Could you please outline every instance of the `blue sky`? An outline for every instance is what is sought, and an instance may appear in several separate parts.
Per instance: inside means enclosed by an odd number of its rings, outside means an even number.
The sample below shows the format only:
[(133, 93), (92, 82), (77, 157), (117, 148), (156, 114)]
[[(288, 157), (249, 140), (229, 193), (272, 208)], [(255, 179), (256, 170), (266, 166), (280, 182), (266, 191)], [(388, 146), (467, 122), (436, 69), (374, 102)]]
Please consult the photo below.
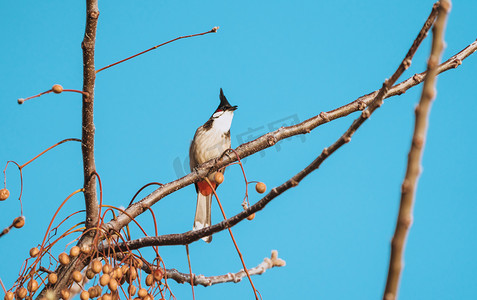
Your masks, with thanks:
[[(232, 105), (239, 105), (232, 126), (232, 147), (283, 123), (290, 124), (338, 107), (378, 88), (394, 72), (430, 12), (433, 1), (258, 1), (107, 1), (101, 2), (96, 47), (96, 67), (101, 67), (178, 36), (202, 32), (220, 25), (218, 33), (179, 41), (98, 74), (95, 88), (96, 164), (103, 183), (105, 203), (124, 207), (141, 186), (151, 181), (170, 182), (189, 170), (180, 167), (187, 159), (189, 143), (197, 127), (203, 124), (217, 106), (221, 86)], [(298, 186), (271, 202), (253, 221), (242, 222), (232, 229), (249, 268), (256, 265), (275, 248), (288, 265), (252, 278), (264, 299), (348, 299), (378, 299), (384, 290), (390, 247), (413, 126), (414, 110), (422, 87), (415, 87), (403, 95), (389, 99), (354, 136), (352, 140)], [(472, 299), (477, 292), (476, 183), (475, 128), (477, 61), (474, 53), (459, 67), (438, 77), (437, 98), (432, 107), (428, 137), (423, 160), (423, 172), (419, 182), (413, 223), (407, 244), (400, 299)], [(80, 45), (84, 30), (84, 4), (80, 1), (12, 1), (0, 3), (3, 44), (0, 57), (1, 167), (10, 159), (22, 163), (57, 141), (81, 135), (81, 97), (76, 94), (46, 95), (20, 106), (15, 101), (43, 91), (57, 83), (68, 89), (82, 89), (82, 57)], [(64, 198), (83, 184), (81, 152), (79, 143), (67, 143), (55, 149), (24, 169), (24, 213), (27, 225), (1, 239), (0, 278), (10, 288), (30, 248), (39, 244), (54, 212)], [(292, 138), (247, 159), (244, 165), (249, 180), (264, 181), (269, 188), (279, 185), (311, 162), (323, 149), (337, 139), (358, 115), (354, 114), (319, 127), (307, 136)], [(227, 232), (216, 234), (212, 243), (197, 242), (190, 246), (193, 272), (213, 276), (238, 271), (242, 267)], [(191, 228), (195, 207), (195, 188), (187, 187), (154, 205), (160, 234), (184, 232)], [(476, 1), (467, 0), (454, 2), (447, 26), (444, 60), (477, 39)], [(240, 211), (244, 188), (239, 167), (229, 167), (219, 194), (229, 217)], [(247, 281), (195, 289), (196, 299), (252, 299), (253, 294)], [(14, 166), (7, 169), (7, 183), (12, 198), (0, 204), (1, 228), (19, 214), (19, 179)], [(184, 246), (159, 248), (167, 266), (188, 272)], [(431, 41), (426, 39), (402, 80), (424, 70)], [(81, 194), (71, 199), (60, 218), (83, 208)], [(170, 285), (177, 299), (192, 299), (189, 285)], [(138, 218), (152, 234), (150, 216)], [(214, 204), (212, 222), (221, 221), (219, 208)], [(251, 191), (250, 200), (255, 203), (261, 196)], [(73, 221), (82, 222), (82, 214)], [(64, 244), (55, 250), (64, 251)]]

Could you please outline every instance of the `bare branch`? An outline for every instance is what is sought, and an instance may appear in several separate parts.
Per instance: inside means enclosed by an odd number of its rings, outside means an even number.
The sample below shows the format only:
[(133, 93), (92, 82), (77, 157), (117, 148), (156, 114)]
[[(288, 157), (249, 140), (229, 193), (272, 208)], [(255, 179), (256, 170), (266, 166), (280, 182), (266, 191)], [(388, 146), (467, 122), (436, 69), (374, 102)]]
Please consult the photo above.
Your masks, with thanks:
[[(241, 281), (245, 277), (247, 276), (243, 269), (236, 273), (229, 273), (224, 275), (212, 276), (197, 275), (193, 274), (193, 284), (195, 285), (210, 286), (216, 284), (228, 282), (232, 282), (236, 283)], [(278, 257), (278, 252), (275, 250), (273, 250), (270, 258), (265, 258), (260, 264), (255, 267), (247, 270), (250, 275), (262, 275), (265, 271), (274, 267), (281, 267), (286, 265), (286, 262)], [(175, 269), (167, 269), (166, 274), (167, 278), (173, 279), (175, 281), (179, 283), (191, 283), (191, 274), (181, 273)]]
[[(171, 234), (154, 237), (146, 237), (131, 241), (127, 245), (131, 250), (153, 245), (184, 245), (195, 241), (201, 238), (218, 232), (233, 226), (250, 215), (264, 208), (271, 200), (291, 187), (296, 186), (297, 182), (290, 180), (280, 186), (273, 189), (263, 198), (249, 208), (226, 220), (209, 227), (199, 230), (186, 232), (178, 234)], [(207, 167), (214, 168), (214, 160), (203, 164), (200, 170), (196, 173), (191, 173), (177, 180), (164, 185), (166, 189), (160, 188), (155, 191), (136, 204), (135, 210), (127, 210), (128, 214), (134, 211), (134, 218), (141, 213), (140, 209), (146, 210), (148, 203), (154, 204), (167, 195), (188, 185), (198, 180), (207, 174)], [(298, 126), (307, 128), (307, 122), (312, 118), (300, 124), (288, 127), (284, 127), (276, 131), (267, 134), (251, 142), (239, 146), (236, 150), (243, 153), (251, 147), (262, 147), (267, 148), (267, 146), (262, 145), (264, 137), (272, 136), (272, 139), (278, 140), (293, 136), (294, 134), (287, 136), (285, 131)], [(458, 67), (465, 58), (477, 51), (477, 41), (474, 42), (442, 64), (438, 68), (439, 73)], [(390, 89), (386, 97), (401, 94), (408, 89), (420, 83), (425, 77), (428, 72), (423, 72), (404, 81)], [(361, 101), (362, 105), (366, 105), (370, 98), (378, 92), (375, 92), (359, 98), (353, 102), (347, 105), (337, 109), (331, 112), (336, 112), (340, 110), (347, 111), (351, 106), (355, 105), (354, 111), (358, 110), (356, 102)], [(129, 222), (127, 215), (120, 215), (119, 218), (108, 223), (109, 228), (120, 228)], [(213, 171), (236, 160), (227, 157), (228, 161), (223, 158), (218, 161)], [(257, 150), (243, 157), (248, 156), (259, 151)], [(141, 204), (147, 198), (147, 203)], [(320, 115), (329, 113), (323, 113), (314, 118), (320, 117)], [(115, 249), (118, 251), (123, 247)], [(156, 196), (158, 200), (154, 200)]]
[[(458, 53), (450, 58), (446, 61), (437, 67), (437, 74), (456, 68), (462, 64), (462, 61), (472, 54), (477, 50), (477, 40), (476, 40)], [(386, 98), (397, 95), (400, 95), (404, 93), (410, 88), (424, 81), (428, 72), (426, 70), (425, 72), (419, 73), (398, 84), (391, 88), (386, 96)], [(377, 92), (364, 96), (366, 97)]]
[[(266, 134), (250, 142), (238, 146), (235, 150), (240, 157), (244, 158), (272, 146), (280, 140), (292, 137), (296, 135), (308, 133), (315, 128), (328, 122), (348, 115), (354, 112), (364, 109), (374, 98), (379, 91), (365, 95), (343, 106), (328, 112), (324, 112), (301, 123), (292, 126), (284, 127), (272, 132)], [(238, 160), (231, 156), (226, 156), (219, 159), (209, 161), (201, 165), (197, 170), (179, 179), (168, 183), (157, 189), (147, 196), (127, 209), (127, 214), (136, 217), (148, 208), (166, 196), (195, 182), (206, 176), (207, 174)], [(438, 67), (438, 74), (458, 67), (463, 61), (477, 50), (477, 41), (475, 41), (459, 52)], [(422, 72), (413, 76), (391, 88), (386, 95), (384, 99), (394, 96), (402, 94), (409, 89), (419, 84), (425, 79), (427, 72)], [(228, 228), (223, 221), (214, 228), (210, 227), (193, 232), (189, 232), (180, 234), (185, 237), (184, 241), (192, 242), (202, 237), (222, 230)], [(250, 208), (229, 219), (228, 222), (233, 222), (232, 226), (248, 216), (245, 212), (253, 213), (261, 209), (277, 195), (270, 194), (270, 198), (266, 197), (259, 201), (253, 212)], [(125, 214), (121, 214), (118, 218), (105, 225), (110, 230), (118, 230), (130, 222), (131, 219)], [(179, 234), (171, 234), (160, 245), (176, 245), (181, 244), (175, 236), (179, 236)]]
[[(352, 112), (365, 109), (366, 106), (370, 104), (372, 100), (379, 96), (381, 100), (377, 102), (380, 106), (386, 93), (402, 72), (410, 66), (410, 59), (417, 49), (417, 47), (425, 37), (427, 32), (434, 22), (437, 13), (437, 4), (435, 4), (429, 16), (410, 49), (408, 53), (396, 72), (391, 79), (387, 81), (386, 89), (382, 91), (380, 96), (377, 92), (372, 94), (362, 97), (344, 106), (326, 113), (322, 113), (299, 124), (287, 127), (283, 127), (273, 132), (263, 135), (255, 140), (241, 145), (235, 149), (236, 154), (241, 158), (243, 158), (272, 146), (281, 140), (295, 135), (308, 133), (315, 128), (331, 120), (348, 115)], [(129, 216), (136, 217), (159, 200), (173, 192), (195, 182), (204, 177), (208, 174), (237, 160), (235, 156), (224, 155), (223, 157), (209, 161), (199, 166), (196, 172), (191, 173), (175, 181), (165, 184), (138, 202), (131, 206), (126, 210), (127, 214), (122, 214), (116, 219), (106, 224), (106, 229), (110, 230), (117, 231), (131, 221)]]
[[(463, 60), (477, 49), (477, 43), (475, 42), (442, 65), (438, 67), (438, 59), (430, 60), (428, 71), (414, 76), (396, 86), (392, 86), (410, 65), (412, 57), (435, 20), (439, 1), (434, 7), (428, 19), (399, 67), (390, 79), (385, 81), (381, 89), (334, 110), (321, 113), (297, 125), (281, 128), (240, 146), (235, 150), (239, 157), (243, 158), (272, 146), (281, 140), (300, 134), (304, 134), (327, 122), (346, 116), (358, 110), (363, 111), (344, 134), (333, 144), (327, 148), (309, 165), (286, 182), (274, 189), (257, 203), (231, 218), (204, 229), (178, 234), (149, 237), (116, 245), (116, 250), (133, 250), (146, 246), (189, 244), (194, 241), (233, 226), (248, 216), (265, 207), (267, 203), (290, 188), (298, 185), (300, 181), (320, 166), (322, 162), (338, 149), (349, 141), (354, 133), (383, 102), (385, 98), (403, 93), (408, 89), (420, 83), (428, 75), (421, 100), (429, 105), (433, 97), (432, 92), (425, 95), (427, 81), (433, 81), (436, 74), (458, 66)], [(79, 244), (94, 245), (100, 238), (93, 240), (99, 218), (98, 197), (96, 193), (96, 177), (100, 178), (95, 168), (94, 149), (94, 121), (93, 117), (95, 74), (103, 69), (95, 72), (94, 59), (96, 29), (99, 13), (96, 0), (87, 0), (87, 19), (84, 39), (82, 44), (84, 60), (83, 111), (82, 143), (84, 174), (84, 188), (86, 208), (86, 230)], [(236, 156), (230, 156), (228, 152), (222, 157), (207, 162), (199, 166), (198, 170), (182, 178), (162, 186), (136, 204), (132, 205), (117, 218), (105, 225), (109, 232), (117, 232), (133, 219), (164, 197), (203, 178), (208, 174), (237, 160)], [(238, 282), (245, 276), (247, 270), (225, 275), (206, 277), (202, 275), (184, 274), (173, 269), (165, 271), (168, 277), (179, 282), (189, 282), (193, 285), (202, 285), (207, 286), (218, 283), (234, 281)], [(55, 285), (48, 284), (57, 294), (60, 289), (69, 285), (72, 271), (82, 269), (89, 261), (92, 253), (85, 253), (82, 258), (74, 259), (66, 266), (59, 267), (57, 271), (60, 279)], [(286, 265), (284, 261), (279, 259), (276, 252), (272, 252), (271, 259), (266, 258), (260, 265), (249, 270), (251, 275), (260, 274), (273, 267)], [(425, 141), (416, 135), (413, 144), (420, 152)], [(404, 218), (402, 224), (398, 222), (398, 226), (406, 226), (408, 219)], [(406, 180), (403, 185), (403, 198), (406, 193)], [(422, 117), (424, 121), (424, 134), (427, 126), (426, 117)], [(416, 129), (420, 112), (416, 111)], [(413, 160), (415, 164), (419, 165), (420, 160)], [(417, 182), (418, 172), (413, 179)], [(422, 114), (427, 115), (428, 107)], [(159, 47), (155, 46), (145, 52)], [(160, 259), (156, 249), (157, 258)], [(115, 250), (111, 245), (110, 250)], [(43, 293), (38, 297), (42, 298)]]
[(415, 126), (410, 150), (408, 156), (407, 171), (402, 186), (400, 206), (395, 232), (391, 244), (391, 253), (386, 286), (383, 298), (385, 300), (392, 300), (397, 299), (397, 295), (400, 277), (404, 262), (404, 252), (407, 235), (412, 222), (412, 214), (416, 187), (421, 170), (421, 162), (427, 131), (429, 115), (432, 101), (435, 97), (435, 85), (439, 62), (444, 48), (444, 33), (447, 16), (451, 6), (450, 0), (442, 0), (440, 4), (437, 20), (433, 29), (433, 38), (431, 52), (428, 62), (428, 75), (425, 80), (419, 104), (415, 110)]
[[(98, 0), (86, 0), (86, 22), (84, 38), (81, 46), (83, 50), (83, 92), (84, 90), (82, 101), (83, 105), (82, 110), (82, 144), (84, 183), (84, 192), (86, 212), (86, 218), (85, 223), (87, 232), (80, 241), (79, 244), (91, 244), (96, 230), (87, 230), (96, 226), (98, 222), (99, 210), (96, 188), (96, 179), (94, 175), (96, 172), (94, 154), (94, 136), (95, 132), (94, 121), (94, 101), (95, 71), (94, 59), (95, 45), (97, 23), (99, 15), (98, 4)], [(71, 275), (73, 271), (83, 269), (89, 260), (81, 260), (77, 257), (72, 259), (71, 263), (65, 266), (61, 266), (57, 269), (58, 281), (53, 286), (49, 285), (45, 287), (37, 298), (42, 298), (45, 292), (49, 289), (58, 296), (60, 291), (72, 282)]]
[[(432, 11), (405, 57), (390, 79), (385, 81), (373, 100), (369, 105), (340, 138), (329, 147), (324, 149), (320, 155), (309, 165), (286, 182), (270, 191), (265, 197), (247, 209), (231, 218), (209, 227), (194, 231), (190, 231), (182, 234), (172, 234), (154, 237), (146, 237), (124, 243), (119, 244), (117, 249), (136, 249), (147, 246), (187, 244), (192, 242), (200, 238), (233, 226), (248, 216), (255, 212), (264, 208), (270, 201), (290, 188), (298, 185), (300, 181), (320, 166), (322, 162), (338, 149), (342, 146), (350, 141), (352, 136), (355, 132), (370, 116), (376, 109), (380, 107), (389, 89), (406, 69), (410, 66), (412, 58), (431, 27), (437, 15), (438, 2), (433, 7)], [(240, 153), (242, 147), (249, 145), (260, 139), (260, 138), (252, 142), (239, 146), (235, 151)], [(286, 127), (273, 132), (279, 135), (280, 131), (291, 127)], [(327, 114), (321, 113), (320, 118), (327, 118)], [(184, 179), (193, 174), (192, 173), (177, 181)], [(162, 186), (166, 187), (174, 182)], [(218, 160), (219, 165), (223, 158)], [(201, 169), (198, 173), (202, 170), (205, 174), (206, 170)], [(227, 157), (230, 161), (233, 158)], [(137, 203), (140, 205), (143, 200)], [(270, 136), (270, 133), (264, 136)], [(116, 222), (112, 220), (110, 223)], [(149, 196), (145, 198), (147, 200)]]
[[(94, 120), (94, 101), (95, 71), (94, 58), (95, 48), (96, 30), (99, 13), (97, 0), (87, 0), (86, 25), (84, 39), (81, 45), (83, 50), (83, 89), (88, 95), (83, 94), (82, 121), (82, 147), (84, 174), (84, 192), (86, 207), (86, 227), (89, 228), (93, 227), (97, 224), (99, 207), (97, 199), (96, 186), (96, 179), (93, 175), (96, 171), (94, 153), (94, 137), (95, 133)], [(95, 234), (92, 230), (90, 234)]]

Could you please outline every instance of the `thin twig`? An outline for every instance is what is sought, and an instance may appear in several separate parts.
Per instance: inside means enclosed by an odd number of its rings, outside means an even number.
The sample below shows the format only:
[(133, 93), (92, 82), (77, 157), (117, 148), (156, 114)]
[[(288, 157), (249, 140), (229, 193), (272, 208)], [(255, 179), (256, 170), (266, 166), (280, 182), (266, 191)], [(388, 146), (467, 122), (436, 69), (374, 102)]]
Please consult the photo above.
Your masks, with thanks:
[(165, 45), (178, 40), (187, 38), (194, 37), (217, 32), (217, 31), (219, 27), (215, 27), (210, 30), (209, 31), (191, 35), (181, 36), (150, 48), (141, 52), (124, 59), (104, 67), (96, 71), (96, 73), (97, 73), (104, 70), (116, 65), (124, 62), (138, 56), (146, 53), (150, 51), (158, 48)]
[(23, 189), (23, 182), (22, 169), (29, 164), (50, 150), (66, 142), (71, 141), (76, 141), (81, 142), (81, 140), (76, 138), (69, 138), (61, 141), (49, 147), (25, 163), (21, 165), (20, 165), (14, 161), (8, 161), (5, 168), (3, 172), (4, 174), (4, 185), (6, 188), (6, 176), (5, 172), (9, 162), (16, 164), (19, 170), (20, 176), (21, 186), (19, 198), (21, 209), (21, 210), (20, 214), (23, 215), (23, 207), (21, 197), (22, 197)]
[(2, 280), (1, 279), (0, 277), (0, 284), (5, 294), (7, 293), (7, 291), (4, 285)]
[(450, 0), (441, 0), (437, 20), (433, 28), (433, 36), (431, 52), (428, 62), (428, 74), (425, 80), (419, 104), (415, 110), (415, 126), (408, 158), (406, 174), (402, 185), (400, 207), (394, 235), (391, 244), (391, 252), (387, 280), (383, 300), (396, 300), (397, 296), (400, 278), (404, 263), (404, 253), (406, 240), (412, 221), (412, 215), (416, 188), (421, 169), (422, 152), (424, 148), (427, 131), (429, 115), (432, 101), (435, 97), (435, 87), (436, 77), (438, 72), (437, 68), (444, 48), (444, 33), (447, 16), (451, 6)]
[(157, 182), (152, 182), (150, 183), (149, 183), (141, 187), (135, 194), (131, 200), (127, 207), (131, 206), (131, 205), (134, 201), (138, 194), (144, 189), (149, 186), (153, 185), (157, 185), (161, 186), (164, 184)]
[[(52, 226), (55, 219), (58, 214), (63, 206), (65, 205), (68, 200), (76, 194), (84, 191), (84, 189), (82, 188), (71, 193), (60, 205), (55, 212), (50, 222), (46, 232), (45, 233), (43, 240), (39, 247), (40, 253), (43, 252), (45, 244), (45, 243), (50, 232), (51, 226)], [(35, 263), (37, 263), (41, 261), (39, 260), (41, 259), (37, 258)]]
[(6, 165), (3, 171), (4, 177), (4, 188), (6, 188), (6, 170), (10, 162), (16, 165), (19, 171), (20, 179), (20, 192), (18, 200), (19, 200), (21, 209), (20, 214), (22, 217), (23, 213), (23, 206), (21, 198), (22, 198), (23, 192), (23, 179), (22, 168), (17, 162), (13, 161), (7, 161)]
[(71, 89), (62, 89), (61, 92), (56, 92), (52, 89), (50, 89), (46, 91), (26, 98), (20, 98), (17, 100), (18, 104), (22, 104), (27, 101), (32, 99), (37, 98), (43, 95), (48, 94), (53, 92), (54, 93), (69, 92), (73, 92), (82, 94), (86, 96), (88, 96), (88, 93), (79, 90)]
[(185, 245), (187, 257), (189, 269), (190, 281), (192, 292), (193, 300), (195, 300), (194, 283), (194, 277), (192, 271), (190, 259), (189, 249), (189, 245)]
[(65, 139), (49, 147), (25, 163), (20, 166), (20, 168), (24, 168), (25, 166), (29, 164), (42, 155), (52, 149), (66, 142), (70, 141), (74, 141), (81, 142), (81, 140), (76, 138), (67, 138), (69, 139)]

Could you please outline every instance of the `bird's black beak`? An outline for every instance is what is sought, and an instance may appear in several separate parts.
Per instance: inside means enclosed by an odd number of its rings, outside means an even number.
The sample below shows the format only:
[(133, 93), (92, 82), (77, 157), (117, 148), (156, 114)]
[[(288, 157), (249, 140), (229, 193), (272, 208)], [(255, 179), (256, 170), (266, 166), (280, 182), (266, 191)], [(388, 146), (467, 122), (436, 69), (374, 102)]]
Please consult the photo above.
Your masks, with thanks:
[(235, 105), (236, 106), (233, 106), (227, 110), (229, 110), (234, 111), (239, 107)]

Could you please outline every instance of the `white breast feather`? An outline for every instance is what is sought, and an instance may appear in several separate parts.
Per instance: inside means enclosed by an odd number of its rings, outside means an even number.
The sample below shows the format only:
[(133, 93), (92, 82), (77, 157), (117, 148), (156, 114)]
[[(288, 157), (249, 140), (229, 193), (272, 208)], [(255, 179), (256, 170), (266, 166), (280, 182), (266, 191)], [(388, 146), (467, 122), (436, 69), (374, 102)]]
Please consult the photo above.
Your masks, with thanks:
[(225, 133), (229, 131), (230, 129), (233, 117), (233, 111), (224, 111), (219, 117), (214, 120), (212, 130), (214, 129), (218, 131), (219, 132)]
[[(206, 132), (202, 127), (197, 130), (195, 137), (195, 147), (192, 147), (190, 155), (195, 157), (195, 164), (201, 164), (213, 158), (220, 156), (223, 152), (231, 147), (230, 137), (225, 135), (230, 129), (233, 116), (233, 111), (226, 111), (217, 118), (214, 121), (211, 128)], [(193, 167), (193, 161), (191, 157), (191, 167)]]

